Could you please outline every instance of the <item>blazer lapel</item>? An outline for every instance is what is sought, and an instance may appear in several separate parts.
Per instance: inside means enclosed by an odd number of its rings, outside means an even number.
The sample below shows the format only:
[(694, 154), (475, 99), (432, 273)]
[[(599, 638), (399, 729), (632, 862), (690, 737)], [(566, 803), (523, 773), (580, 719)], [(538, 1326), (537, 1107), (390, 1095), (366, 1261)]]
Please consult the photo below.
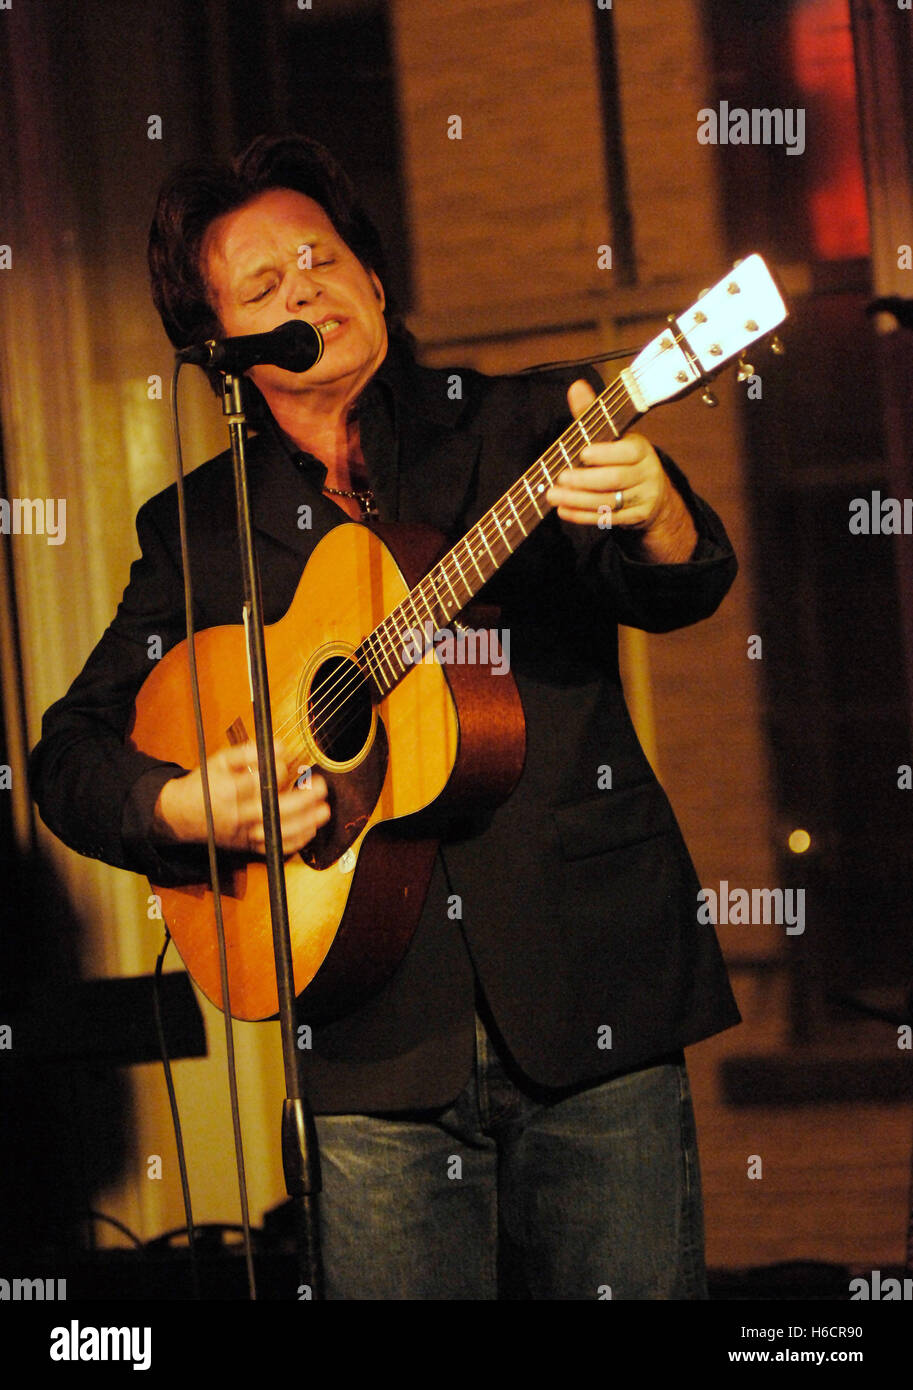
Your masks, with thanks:
[(477, 436), (457, 432), (416, 415), (405, 427), (398, 480), (399, 486), (396, 519), (405, 522), (423, 522), (442, 532), (449, 538), (455, 538), (465, 530), (463, 520), (474, 495), (481, 439)]
[(395, 347), (381, 370), (392, 390), (397, 436), (395, 487), (386, 476), (379, 476), (378, 501), (386, 500), (389, 517), (404, 522), (424, 522), (452, 538), (463, 531), (463, 520), (475, 491), (481, 437), (457, 426), (465, 407), (462, 401), (452, 401), (448, 395), (449, 377), (442, 371), (424, 368), (408, 360)]
[(339, 510), (322, 494), (320, 477), (299, 469), (280, 442), (264, 431), (251, 441), (249, 448), (249, 485), (253, 526), (296, 553), (304, 562), (309, 557), (316, 539), (339, 520)]
[[(464, 519), (475, 497), (481, 437), (456, 427), (464, 404), (448, 400), (446, 374), (405, 362), (395, 352), (378, 374), (392, 392), (394, 437), (390, 424), (365, 423), (364, 436), (366, 463), (381, 519), (426, 524), (455, 539), (465, 530)], [(253, 525), (306, 560), (313, 549), (315, 538), (340, 521), (339, 510), (321, 491), (324, 474), (299, 469), (279, 439), (266, 429), (249, 442), (249, 482)], [(378, 381), (368, 409), (386, 409), (380, 398)]]

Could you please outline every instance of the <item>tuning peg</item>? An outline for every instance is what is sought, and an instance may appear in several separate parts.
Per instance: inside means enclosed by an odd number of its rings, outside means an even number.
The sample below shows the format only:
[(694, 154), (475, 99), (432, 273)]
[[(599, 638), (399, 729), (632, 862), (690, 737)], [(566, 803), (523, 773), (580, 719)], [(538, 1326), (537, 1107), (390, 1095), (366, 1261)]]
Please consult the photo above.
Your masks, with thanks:
[(778, 335), (774, 335), (770, 342), (771, 351), (776, 355), (784, 355), (786, 350), (782, 341)]
[(716, 407), (719, 403), (717, 398), (713, 392), (707, 387), (705, 387), (700, 398), (703, 403), (709, 407)]
[(738, 369), (737, 378), (739, 382), (744, 382), (754, 375), (754, 367), (743, 358), (745, 357), (739, 357), (738, 362)]
[(704, 287), (699, 293), (697, 297), (700, 299), (706, 296), (710, 291), (710, 287)]

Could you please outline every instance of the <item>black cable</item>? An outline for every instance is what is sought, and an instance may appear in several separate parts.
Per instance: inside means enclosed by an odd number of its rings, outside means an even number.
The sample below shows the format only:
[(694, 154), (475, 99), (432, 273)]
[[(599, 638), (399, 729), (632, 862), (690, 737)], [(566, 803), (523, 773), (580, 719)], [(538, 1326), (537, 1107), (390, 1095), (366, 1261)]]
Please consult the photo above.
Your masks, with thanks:
[(170, 398), (176, 469), (176, 477), (189, 668), (207, 828), (207, 848), (219, 953), (222, 1000), (231, 1109), (248, 1281), (249, 1297), (253, 1302), (257, 1298), (250, 1233), (248, 1201), (239, 1109), (227, 962), (214, 826), (212, 811), (194, 639), (193, 602), (187, 529), (182, 452), (179, 426), (177, 387), (182, 363), (176, 359), (172, 375)]
[(587, 367), (597, 363), (636, 357), (641, 348), (630, 349), (622, 348), (595, 356), (547, 363), (536, 364), (519, 370), (514, 375), (524, 375), (564, 369)]
[(145, 1248), (141, 1239), (128, 1227), (118, 1219), (90, 1208), (85, 1213), (91, 1222), (97, 1221), (109, 1223), (128, 1238), (134, 1246), (138, 1248), (141, 1252), (145, 1253)]
[(155, 1020), (170, 1106), (177, 1150), (187, 1230), (194, 1298), (198, 1301), (202, 1298), (190, 1193), (182, 1131), (161, 1012), (161, 977), (164, 958), (171, 939), (170, 933), (166, 925), (163, 944), (156, 961), (153, 979), (153, 999)]

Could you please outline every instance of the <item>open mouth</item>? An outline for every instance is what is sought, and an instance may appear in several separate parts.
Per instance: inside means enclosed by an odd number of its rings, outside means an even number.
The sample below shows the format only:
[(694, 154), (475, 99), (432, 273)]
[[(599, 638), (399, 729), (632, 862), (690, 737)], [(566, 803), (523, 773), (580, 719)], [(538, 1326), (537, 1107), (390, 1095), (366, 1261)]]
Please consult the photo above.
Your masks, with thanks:
[(346, 322), (344, 319), (340, 319), (329, 317), (314, 325), (325, 340), (330, 337), (339, 332)]

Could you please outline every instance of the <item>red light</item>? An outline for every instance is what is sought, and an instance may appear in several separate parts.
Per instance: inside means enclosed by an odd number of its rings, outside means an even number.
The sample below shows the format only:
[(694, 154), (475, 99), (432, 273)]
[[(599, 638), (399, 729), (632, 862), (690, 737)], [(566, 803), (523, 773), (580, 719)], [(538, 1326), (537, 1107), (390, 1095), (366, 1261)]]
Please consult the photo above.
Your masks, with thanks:
[(813, 253), (818, 260), (840, 260), (870, 255), (869, 223), (858, 131), (858, 118), (851, 28), (847, 0), (800, 0), (793, 9), (791, 20), (792, 63), (797, 105), (806, 108), (806, 148), (802, 158), (808, 161), (808, 208)]

